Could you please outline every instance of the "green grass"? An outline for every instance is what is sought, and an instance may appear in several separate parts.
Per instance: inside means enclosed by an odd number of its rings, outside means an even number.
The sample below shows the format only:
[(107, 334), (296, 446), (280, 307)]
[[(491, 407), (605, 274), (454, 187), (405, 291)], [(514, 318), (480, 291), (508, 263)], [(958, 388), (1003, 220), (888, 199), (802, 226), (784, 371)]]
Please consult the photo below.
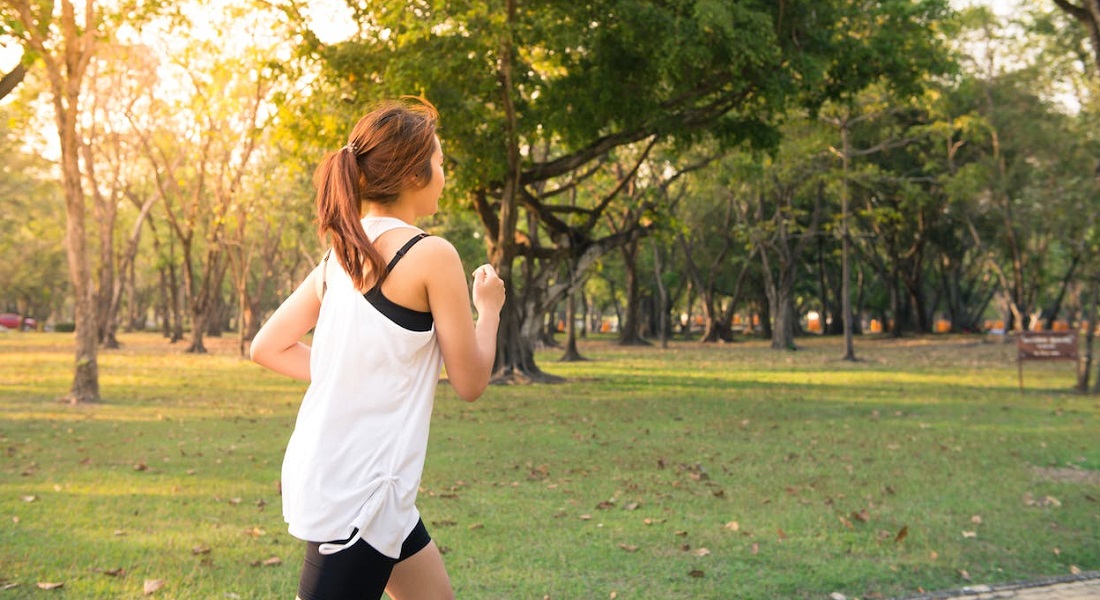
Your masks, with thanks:
[[(797, 353), (775, 353), (758, 341), (719, 346), (677, 342), (670, 348), (619, 348), (603, 339), (581, 345), (590, 362), (557, 364), (558, 351), (540, 352), (540, 365), (569, 381), (553, 386), (494, 386), (475, 404), (465, 404), (441, 384), (419, 507), (444, 556), (458, 597), (475, 599), (670, 598), (825, 598), (834, 591), (861, 598), (887, 598), (978, 583), (996, 583), (1100, 569), (1100, 397), (1072, 394), (1073, 368), (1067, 363), (1025, 364), (1025, 391), (1019, 392), (1013, 345), (945, 336), (905, 340), (858, 339), (859, 363), (841, 362), (840, 339), (806, 339)], [(153, 335), (123, 335), (123, 350), (101, 352), (102, 404), (73, 407), (56, 402), (71, 381), (71, 336), (60, 334), (0, 334), (0, 581), (13, 585), (0, 598), (141, 598), (145, 579), (165, 580), (156, 598), (290, 598), (295, 585), (303, 547), (284, 531), (278, 491), (279, 466), (303, 387), (234, 356), (232, 340), (216, 341), (212, 355), (189, 356)], [(63, 582), (65, 587), (47, 592), (37, 582)]]

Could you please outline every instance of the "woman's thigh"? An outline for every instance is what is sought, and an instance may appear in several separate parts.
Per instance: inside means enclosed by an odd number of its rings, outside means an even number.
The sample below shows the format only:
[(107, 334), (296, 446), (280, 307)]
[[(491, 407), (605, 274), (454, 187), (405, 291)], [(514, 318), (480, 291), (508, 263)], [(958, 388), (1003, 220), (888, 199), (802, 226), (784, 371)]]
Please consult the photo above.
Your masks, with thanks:
[(431, 542), (417, 553), (399, 562), (394, 566), (385, 591), (394, 600), (449, 600), (455, 597), (439, 550), (435, 543)]

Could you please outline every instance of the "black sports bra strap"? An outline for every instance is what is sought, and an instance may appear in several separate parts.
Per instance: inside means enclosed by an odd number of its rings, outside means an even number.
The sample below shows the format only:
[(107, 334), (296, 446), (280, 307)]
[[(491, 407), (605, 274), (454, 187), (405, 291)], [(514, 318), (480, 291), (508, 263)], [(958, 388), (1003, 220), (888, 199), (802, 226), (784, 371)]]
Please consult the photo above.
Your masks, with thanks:
[(418, 234), (406, 242), (396, 253), (387, 266), (387, 272), (392, 271), (395, 266), (402, 257), (406, 254), (409, 249), (422, 239), (430, 235), (430, 234), (423, 232)]

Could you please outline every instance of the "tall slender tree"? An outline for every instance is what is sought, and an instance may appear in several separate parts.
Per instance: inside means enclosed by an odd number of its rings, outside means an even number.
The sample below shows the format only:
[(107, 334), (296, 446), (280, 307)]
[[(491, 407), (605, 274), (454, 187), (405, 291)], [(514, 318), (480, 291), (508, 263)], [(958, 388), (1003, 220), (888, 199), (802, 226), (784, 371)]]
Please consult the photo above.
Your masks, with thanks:
[(49, 93), (60, 144), (61, 157), (60, 162), (66, 208), (66, 246), (70, 280), (72, 284), (76, 326), (75, 363), (73, 382), (66, 397), (72, 403), (100, 401), (98, 366), (98, 335), (95, 294), (90, 266), (86, 228), (86, 200), (80, 160), (80, 125), (81, 103), (88, 67), (96, 52), (100, 13), (94, 0), (87, 0), (79, 11), (71, 0), (61, 0), (55, 14), (53, 2), (32, 2), (28, 0), (3, 0), (3, 4), (13, 12), (17, 26), (13, 31), (42, 64), (49, 83)]

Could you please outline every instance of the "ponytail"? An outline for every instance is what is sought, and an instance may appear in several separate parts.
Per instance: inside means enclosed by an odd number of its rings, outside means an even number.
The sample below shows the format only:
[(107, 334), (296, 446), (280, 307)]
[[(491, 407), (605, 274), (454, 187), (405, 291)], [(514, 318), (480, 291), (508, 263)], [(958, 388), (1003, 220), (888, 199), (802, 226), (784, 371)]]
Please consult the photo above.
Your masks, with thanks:
[(360, 221), (360, 202), (358, 192), (359, 169), (357, 165), (354, 151), (348, 146), (324, 156), (314, 175), (314, 185), (317, 189), (316, 204), (318, 219), (319, 235), (331, 233), (333, 252), (358, 289), (366, 290), (371, 282), (378, 284), (385, 278), (386, 262), (366, 235)]

